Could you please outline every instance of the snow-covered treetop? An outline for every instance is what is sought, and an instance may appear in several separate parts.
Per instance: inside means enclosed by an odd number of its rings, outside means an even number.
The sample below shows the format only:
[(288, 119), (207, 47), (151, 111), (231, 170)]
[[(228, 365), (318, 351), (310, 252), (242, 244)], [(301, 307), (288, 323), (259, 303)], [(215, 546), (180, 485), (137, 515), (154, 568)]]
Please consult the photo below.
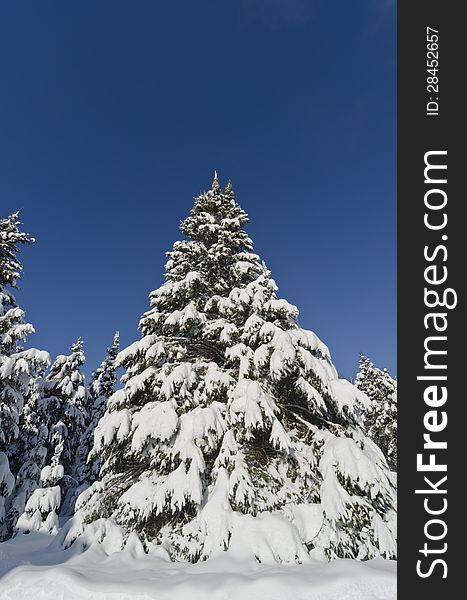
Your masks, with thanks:
[(106, 357), (99, 367), (92, 374), (90, 386), (90, 393), (93, 400), (96, 400), (100, 398), (108, 399), (113, 393), (116, 383), (115, 362), (119, 349), (119, 332), (117, 331), (114, 336), (112, 345), (108, 348)]
[(71, 375), (85, 363), (85, 358), (82, 339), (78, 338), (79, 339), (70, 346), (70, 355), (58, 355), (51, 367), (47, 379), (49, 381), (60, 382), (60, 387), (68, 384)]
[(67, 415), (76, 421), (80, 427), (84, 426), (86, 418), (86, 396), (87, 394), (84, 382), (84, 376), (80, 370), (85, 361), (85, 357), (82, 341), (80, 337), (76, 342), (71, 345), (69, 355), (58, 355), (52, 365), (45, 381), (45, 396), (52, 398), (56, 396), (58, 400), (59, 414), (63, 411)]
[(261, 272), (259, 257), (251, 252), (253, 245), (251, 239), (242, 228), (248, 221), (248, 216), (236, 202), (233, 188), (230, 181), (222, 191), (216, 173), (210, 190), (199, 195), (196, 199), (190, 214), (180, 225), (180, 229), (190, 239), (174, 243), (172, 252), (167, 253), (169, 258), (166, 267), (166, 278), (171, 284), (166, 291), (177, 289), (179, 286), (172, 287), (175, 282), (196, 286), (198, 293), (204, 296), (208, 287), (223, 295), (234, 286), (250, 281)]
[(378, 368), (373, 363), (366, 355), (360, 353), (359, 370), (355, 379), (355, 385), (369, 396), (372, 401), (379, 402), (383, 402), (390, 395), (397, 396), (397, 382), (390, 374), (387, 368)]
[(59, 354), (53, 363), (47, 376), (47, 381), (53, 382), (60, 389), (65, 388), (70, 383), (77, 383), (76, 374), (73, 379), (73, 374), (81, 367), (83, 366), (86, 360), (83, 349), (83, 342), (80, 337), (70, 346), (70, 353), (66, 356), (63, 354)]
[(14, 287), (21, 274), (22, 266), (17, 257), (20, 245), (28, 244), (34, 241), (27, 233), (20, 231), (19, 213), (17, 212), (9, 216), (0, 220), (0, 289), (7, 285)]
[(9, 355), (21, 349), (19, 342), (24, 341), (29, 333), (35, 332), (33, 326), (24, 322), (24, 312), (18, 307), (14, 295), (7, 288), (16, 286), (17, 281), (20, 277), (22, 266), (17, 256), (20, 245), (30, 243), (34, 241), (27, 233), (20, 231), (19, 213), (15, 213), (0, 220), (0, 354)]

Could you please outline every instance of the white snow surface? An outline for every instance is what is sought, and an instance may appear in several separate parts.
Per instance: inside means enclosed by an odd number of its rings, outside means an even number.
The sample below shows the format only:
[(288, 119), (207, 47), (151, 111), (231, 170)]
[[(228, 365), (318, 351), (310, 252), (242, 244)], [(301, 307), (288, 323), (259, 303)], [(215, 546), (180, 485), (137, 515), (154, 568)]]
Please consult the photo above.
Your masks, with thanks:
[(96, 544), (82, 554), (75, 545), (64, 551), (51, 544), (54, 536), (33, 532), (0, 544), (0, 600), (208, 600), (396, 600), (396, 562), (380, 559), (363, 562), (352, 560), (337, 560), (330, 563), (313, 560), (302, 565), (261, 564), (224, 555), (194, 564), (170, 561), (161, 547), (154, 547), (149, 554), (145, 554), (136, 535), (130, 537), (123, 551), (107, 554), (102, 547)]

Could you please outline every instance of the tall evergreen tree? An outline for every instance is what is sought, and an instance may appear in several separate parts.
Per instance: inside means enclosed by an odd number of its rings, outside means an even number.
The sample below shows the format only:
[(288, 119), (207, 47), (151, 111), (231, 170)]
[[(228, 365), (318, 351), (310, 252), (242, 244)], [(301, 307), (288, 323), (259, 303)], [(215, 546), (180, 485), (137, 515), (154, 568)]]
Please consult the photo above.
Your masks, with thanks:
[(0, 220), (0, 451), (2, 455), (3, 473), (9, 472), (13, 478), (4, 476), (4, 483), (0, 485), (0, 540), (10, 536), (12, 529), (11, 522), (6, 518), (15, 488), (15, 479), (18, 469), (28, 457), (18, 455), (20, 448), (18, 441), (20, 433), (20, 421), (24, 406), (31, 400), (35, 392), (35, 382), (49, 364), (49, 353), (32, 348), (24, 350), (22, 345), (28, 334), (34, 332), (33, 326), (25, 322), (24, 313), (18, 305), (12, 292), (22, 271), (22, 266), (17, 257), (20, 246), (35, 241), (28, 234), (21, 231), (17, 212), (8, 217)]
[(397, 382), (391, 376), (386, 368), (382, 369), (377, 368), (367, 357), (361, 354), (359, 370), (354, 384), (370, 398), (371, 404), (363, 413), (363, 419), (364, 427), (369, 437), (377, 444), (384, 454), (391, 468), (395, 471), (397, 470)]
[(77, 487), (76, 458), (80, 438), (85, 430), (87, 394), (81, 369), (85, 361), (82, 342), (80, 338), (71, 346), (69, 355), (59, 355), (55, 360), (46, 379), (40, 403), (42, 414), (46, 420), (47, 434), (45, 466), (41, 470), (40, 482), (42, 486), (35, 490), (26, 503), (25, 510), (18, 521), (18, 529), (27, 532), (34, 529), (50, 532), (57, 532), (59, 523), (59, 515), (69, 516), (72, 512)]
[(243, 228), (249, 218), (237, 204), (230, 184), (222, 191), (216, 175), (211, 189), (197, 197), (190, 216), (181, 223), (181, 231), (189, 238), (175, 243), (168, 255), (165, 283), (150, 295), (152, 309), (140, 319), (142, 338), (118, 354), (117, 365), (124, 367), (123, 388), (114, 392), (96, 429), (93, 453), (102, 460), (101, 479), (78, 497), (76, 517), (62, 533), (62, 542), (67, 547), (78, 535), (86, 546), (87, 534), (103, 540), (116, 524), (121, 528), (123, 542), (130, 532), (137, 532), (145, 545), (162, 542), (173, 557), (195, 561), (227, 549), (232, 552), (249, 552), (259, 560), (306, 561), (311, 550), (314, 556), (367, 558), (377, 555), (395, 556), (395, 481), (383, 456), (356, 423), (354, 412), (359, 403), (368, 403), (368, 398), (349, 382), (338, 378), (327, 347), (311, 332), (299, 327), (297, 308), (276, 296), (277, 288), (266, 267), (252, 251), (252, 242)]
[(81, 489), (90, 485), (97, 479), (101, 465), (98, 456), (88, 462), (89, 454), (93, 446), (94, 438), (94, 433), (98, 423), (106, 410), (107, 402), (114, 392), (117, 379), (116, 374), (116, 359), (119, 349), (119, 332), (116, 332), (111, 346), (107, 350), (107, 354), (105, 359), (97, 370), (93, 373), (89, 387), (88, 398), (88, 416), (86, 429), (81, 438), (77, 453), (76, 468), (77, 479), (80, 485)]

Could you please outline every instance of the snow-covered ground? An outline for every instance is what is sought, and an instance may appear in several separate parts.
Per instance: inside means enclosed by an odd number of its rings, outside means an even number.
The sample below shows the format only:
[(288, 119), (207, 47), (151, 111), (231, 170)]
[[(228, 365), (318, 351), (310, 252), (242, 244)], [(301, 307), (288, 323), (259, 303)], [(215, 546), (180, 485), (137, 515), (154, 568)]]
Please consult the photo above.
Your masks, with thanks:
[(364, 562), (348, 560), (340, 560), (329, 563), (315, 561), (305, 565), (268, 565), (236, 560), (226, 555), (195, 564), (170, 562), (161, 550), (148, 555), (141, 554), (137, 547), (107, 556), (98, 545), (81, 554), (73, 546), (65, 551), (50, 548), (51, 536), (39, 533), (31, 533), (0, 544), (0, 600), (7, 600), (186, 600), (392, 600), (396, 598), (396, 562), (380, 559)]

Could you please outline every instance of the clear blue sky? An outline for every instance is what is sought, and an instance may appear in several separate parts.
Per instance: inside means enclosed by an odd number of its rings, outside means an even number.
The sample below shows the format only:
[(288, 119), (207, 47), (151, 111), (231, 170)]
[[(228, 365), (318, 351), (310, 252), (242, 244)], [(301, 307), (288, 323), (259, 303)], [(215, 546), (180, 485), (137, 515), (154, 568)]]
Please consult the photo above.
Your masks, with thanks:
[(396, 373), (395, 96), (395, 3), (391, 0), (342, 1), (308, 0), (217, 0), (153, 1), (83, 0), (76, 2), (22, 0), (0, 4), (0, 204), (2, 216), (20, 208), (25, 229), (36, 237), (37, 243), (23, 251), (24, 275), (16, 296), (38, 332), (28, 342), (53, 354), (64, 353), (78, 335), (84, 338), (90, 372), (101, 361), (116, 329), (120, 330), (124, 346), (138, 338), (137, 322), (148, 306), (147, 294), (162, 283), (166, 252), (181, 235), (177, 224), (189, 213), (194, 195), (209, 186), (216, 168), (223, 183), (232, 178), (239, 202), (252, 218), (248, 230), (259, 253), (271, 269), (281, 295), (299, 307), (301, 325), (314, 330), (330, 348), (336, 366), (345, 377), (356, 373), (359, 351)]

